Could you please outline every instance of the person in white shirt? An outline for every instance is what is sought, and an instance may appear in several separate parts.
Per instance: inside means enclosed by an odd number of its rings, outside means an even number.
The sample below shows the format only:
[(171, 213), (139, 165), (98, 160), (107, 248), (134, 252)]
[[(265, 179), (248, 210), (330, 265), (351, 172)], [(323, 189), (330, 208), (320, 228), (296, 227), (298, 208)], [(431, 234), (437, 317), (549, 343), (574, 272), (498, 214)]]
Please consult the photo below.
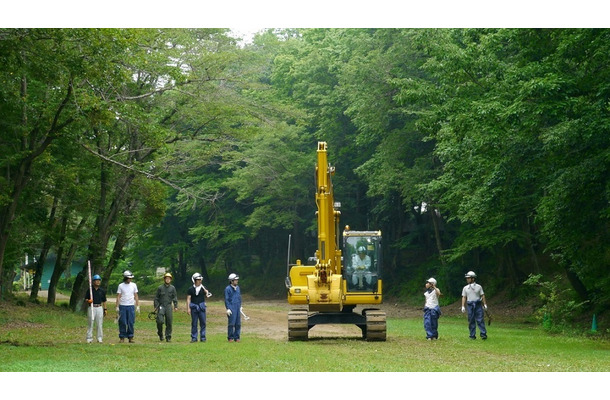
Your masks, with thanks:
[(434, 278), (429, 278), (425, 283), (426, 291), (424, 292), (425, 300), (424, 313), (423, 317), (424, 321), (424, 328), (426, 332), (426, 336), (427, 340), (434, 340), (438, 339), (438, 320), (441, 314), (439, 303), (439, 297), (443, 295), (436, 286), (437, 282)]
[(127, 337), (130, 343), (134, 343), (134, 334), (135, 314), (140, 312), (138, 293), (138, 289), (136, 284), (132, 280), (135, 276), (128, 270), (123, 273), (123, 282), (118, 285), (116, 304), (116, 311), (118, 316), (119, 334), (119, 340), (122, 344)]
[(371, 258), (366, 253), (366, 248), (363, 246), (359, 246), (357, 251), (359, 253), (352, 255), (352, 262), (351, 266), (353, 271), (352, 278), (352, 284), (358, 288), (363, 289), (365, 283), (370, 286), (372, 282), (372, 276), (370, 271), (371, 263)]

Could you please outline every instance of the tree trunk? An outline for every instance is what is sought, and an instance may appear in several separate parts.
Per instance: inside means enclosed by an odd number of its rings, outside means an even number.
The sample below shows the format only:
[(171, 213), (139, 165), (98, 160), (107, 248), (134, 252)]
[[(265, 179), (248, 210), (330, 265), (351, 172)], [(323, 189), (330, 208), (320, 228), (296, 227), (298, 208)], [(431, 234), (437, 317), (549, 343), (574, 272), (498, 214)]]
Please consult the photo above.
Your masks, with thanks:
[(433, 224), (436, 244), (440, 262), (444, 267), (445, 263), (443, 253), (443, 249), (440, 232), (440, 226), (439, 228), (440, 223), (439, 221), (440, 217), (440, 213), (435, 207), (430, 210), (431, 217)]
[[(56, 298), (57, 286), (63, 272), (68, 277), (70, 276), (69, 271), (75, 254), (78, 247), (76, 243), (72, 243), (69, 248), (65, 257), (63, 256), (66, 243), (64, 242), (67, 228), (67, 222), (70, 215), (66, 214), (63, 219), (62, 224), (62, 233), (61, 244), (58, 249), (57, 254), (57, 259), (50, 282), (48, 293), (47, 304), (55, 304)], [(87, 217), (83, 217), (75, 230), (77, 234), (82, 230), (86, 223)]]
[(56, 216), (59, 200), (57, 196), (55, 196), (48, 220), (48, 225), (43, 245), (36, 267), (35, 276), (34, 274), (33, 284), (30, 295), (30, 300), (33, 301), (37, 299), (44, 270), (44, 265), (53, 241), (52, 238), (54, 229), (57, 224)]
[(61, 230), (59, 244), (57, 249), (56, 260), (55, 264), (50, 281), (48, 290), (47, 303), (52, 305), (55, 303), (56, 295), (56, 287), (62, 272), (64, 245), (67, 227), (68, 218), (67, 213), (62, 217)]
[(108, 263), (104, 271), (95, 271), (102, 275), (102, 287), (107, 291), (109, 280), (112, 273), (118, 264), (118, 262), (122, 257), (124, 248), (128, 241), (128, 236), (126, 227), (122, 227), (119, 233), (115, 242), (112, 254)]
[(586, 287), (575, 272), (572, 271), (570, 267), (565, 266), (566, 273), (567, 277), (571, 284), (573, 288), (579, 297), (581, 301), (585, 301), (590, 300), (590, 296)]

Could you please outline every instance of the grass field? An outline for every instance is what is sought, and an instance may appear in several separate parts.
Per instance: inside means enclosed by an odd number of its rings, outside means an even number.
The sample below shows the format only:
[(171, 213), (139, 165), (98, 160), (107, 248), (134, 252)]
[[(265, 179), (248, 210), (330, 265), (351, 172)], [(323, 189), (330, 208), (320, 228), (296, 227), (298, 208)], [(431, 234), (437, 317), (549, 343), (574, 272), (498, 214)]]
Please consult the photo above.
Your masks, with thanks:
[[(425, 341), (421, 318), (388, 318), (387, 342), (368, 342), (361, 340), (358, 327), (353, 326), (337, 335), (315, 336), (318, 327), (312, 328), (309, 342), (287, 342), (286, 337), (286, 315), (282, 307), (248, 306), (248, 313), (254, 318), (243, 322), (241, 343), (227, 343), (226, 338), (226, 318), (221, 302), (209, 303), (207, 343), (190, 343), (190, 319), (184, 311), (175, 313), (174, 336), (172, 343), (161, 342), (157, 339), (155, 322), (145, 317), (152, 307), (144, 305), (136, 323), (136, 344), (118, 343), (118, 326), (113, 323), (114, 309), (104, 323), (105, 340), (103, 344), (85, 344), (86, 315), (69, 312), (64, 308), (26, 303), (22, 306), (0, 302), (0, 372), (87, 372), (92, 371), (115, 372), (201, 371), (214, 372), (430, 372), (563, 372), (610, 371), (610, 343), (606, 340), (583, 337), (552, 336), (533, 325), (498, 322), (489, 327), (489, 340), (469, 341), (465, 318), (447, 316), (440, 319), (440, 340)], [(192, 358), (193, 353), (202, 356), (202, 362), (193, 367)]]
[[(307, 396), (370, 398), (382, 396), (452, 396), (473, 389), (489, 394), (504, 396), (511, 394), (527, 398), (568, 398), (582, 394), (583, 389), (592, 394), (603, 394), (606, 379), (610, 377), (610, 342), (599, 338), (585, 337), (551, 336), (534, 325), (500, 320), (488, 327), (489, 340), (469, 340), (465, 318), (454, 315), (441, 317), (438, 341), (425, 341), (421, 317), (388, 317), (387, 342), (364, 342), (356, 326), (312, 328), (309, 342), (287, 342), (287, 306), (281, 302), (246, 304), (251, 320), (243, 322), (241, 343), (229, 343), (226, 339), (226, 318), (222, 301), (208, 302), (207, 343), (190, 343), (190, 317), (183, 311), (175, 313), (173, 339), (170, 344), (157, 339), (155, 322), (146, 317), (152, 305), (143, 305), (135, 327), (136, 343), (118, 343), (118, 326), (113, 323), (114, 309), (104, 322), (104, 343), (85, 343), (86, 316), (60, 307), (33, 304), (26, 301), (0, 303), (0, 386), (60, 397), (64, 400), (80, 398), (92, 387), (103, 395), (115, 396), (117, 392), (138, 398), (181, 397), (201, 392), (203, 397), (230, 396), (284, 399), (287, 395), (301, 399)], [(31, 372), (43, 372), (32, 377)]]

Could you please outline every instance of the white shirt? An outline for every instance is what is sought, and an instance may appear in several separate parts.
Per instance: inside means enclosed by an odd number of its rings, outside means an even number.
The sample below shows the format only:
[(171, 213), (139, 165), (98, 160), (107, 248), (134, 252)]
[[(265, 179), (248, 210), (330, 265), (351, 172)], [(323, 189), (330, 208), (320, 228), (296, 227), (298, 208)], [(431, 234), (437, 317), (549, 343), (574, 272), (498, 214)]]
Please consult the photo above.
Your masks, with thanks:
[(352, 257), (352, 268), (359, 270), (370, 269), (371, 265), (371, 258), (367, 255), (366, 254), (363, 260), (358, 254), (354, 254)]
[(436, 290), (433, 289), (432, 291), (428, 292), (429, 291), (424, 292), (425, 300), (425, 307), (428, 308), (434, 308), (438, 306), (439, 306), (438, 297)]
[(119, 305), (128, 306), (135, 305), (135, 294), (138, 293), (137, 285), (135, 283), (131, 282), (128, 284), (124, 282), (118, 285), (117, 294), (121, 294), (120, 298)]

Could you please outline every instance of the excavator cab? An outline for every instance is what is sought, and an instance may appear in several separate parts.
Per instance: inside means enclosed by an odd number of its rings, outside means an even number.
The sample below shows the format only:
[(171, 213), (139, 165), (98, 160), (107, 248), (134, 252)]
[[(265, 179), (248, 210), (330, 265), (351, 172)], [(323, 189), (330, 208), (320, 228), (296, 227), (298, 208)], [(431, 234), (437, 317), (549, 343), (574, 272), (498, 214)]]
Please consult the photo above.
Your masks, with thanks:
[(350, 231), (346, 229), (343, 235), (343, 275), (346, 282), (347, 292), (379, 292), (379, 286), (378, 284), (381, 279), (381, 234), (377, 231), (370, 232), (364, 231)]

